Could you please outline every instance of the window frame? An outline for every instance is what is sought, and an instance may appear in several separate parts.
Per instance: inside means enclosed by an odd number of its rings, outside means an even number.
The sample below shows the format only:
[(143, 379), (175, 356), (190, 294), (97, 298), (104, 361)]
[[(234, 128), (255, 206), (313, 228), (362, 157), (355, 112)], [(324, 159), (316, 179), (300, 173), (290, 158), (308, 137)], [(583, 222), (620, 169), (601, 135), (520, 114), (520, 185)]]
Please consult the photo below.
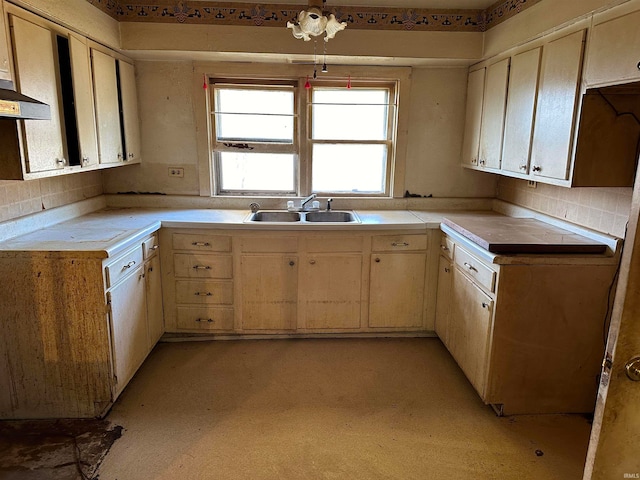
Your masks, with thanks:
[[(330, 74), (319, 73), (319, 80), (311, 79), (312, 63), (294, 63), (228, 62), (222, 61), (216, 62), (204, 61), (193, 63), (192, 80), (196, 127), (199, 188), (200, 196), (209, 198), (228, 199), (224, 204), (241, 206), (245, 203), (233, 203), (233, 198), (242, 199), (250, 198), (249, 192), (239, 196), (217, 194), (217, 188), (214, 171), (212, 141), (212, 96), (207, 88), (210, 79), (226, 79), (232, 82), (250, 79), (259, 83), (273, 81), (290, 81), (298, 79), (298, 98), (302, 99), (305, 92), (304, 85), (307, 77), (312, 83), (324, 78), (343, 82), (346, 87), (348, 77), (353, 82), (395, 82), (397, 103), (395, 136), (393, 150), (394, 156), (389, 172), (388, 195), (373, 196), (365, 195), (345, 195), (344, 198), (389, 200), (402, 198), (405, 191), (405, 175), (407, 160), (407, 148), (412, 67), (396, 66), (330, 65)], [(300, 142), (298, 160), (298, 190), (295, 195), (277, 195), (269, 193), (256, 193), (255, 200), (303, 197), (310, 194), (310, 174), (308, 162), (299, 161), (300, 155), (307, 155), (307, 121), (298, 121), (298, 129)]]

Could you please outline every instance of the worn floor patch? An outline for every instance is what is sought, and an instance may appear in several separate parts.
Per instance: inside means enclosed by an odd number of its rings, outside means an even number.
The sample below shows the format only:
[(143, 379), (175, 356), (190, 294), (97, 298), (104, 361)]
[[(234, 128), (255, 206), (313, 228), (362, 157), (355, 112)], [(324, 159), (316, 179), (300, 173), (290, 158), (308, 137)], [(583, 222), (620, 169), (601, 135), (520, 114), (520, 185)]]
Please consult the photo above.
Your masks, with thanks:
[(0, 422), (0, 480), (84, 480), (93, 479), (98, 467), (115, 441), (122, 435), (123, 427), (112, 425), (109, 421), (93, 419), (85, 420), (63, 419), (61, 420), (40, 420), (6, 421)]

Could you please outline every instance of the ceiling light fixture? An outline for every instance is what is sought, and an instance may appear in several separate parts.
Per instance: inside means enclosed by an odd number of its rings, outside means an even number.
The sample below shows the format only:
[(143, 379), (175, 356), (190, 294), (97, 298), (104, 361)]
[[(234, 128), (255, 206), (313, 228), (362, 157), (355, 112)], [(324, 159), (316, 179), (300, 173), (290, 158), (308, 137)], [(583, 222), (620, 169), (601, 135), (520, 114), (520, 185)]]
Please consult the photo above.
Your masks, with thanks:
[(293, 21), (287, 21), (287, 28), (291, 28), (295, 38), (307, 41), (311, 40), (311, 36), (318, 36), (325, 34), (324, 40), (325, 42), (334, 37), (337, 32), (346, 29), (347, 22), (339, 22), (333, 13), (326, 16), (323, 13), (326, 0), (310, 0), (308, 10), (301, 10), (297, 18)]

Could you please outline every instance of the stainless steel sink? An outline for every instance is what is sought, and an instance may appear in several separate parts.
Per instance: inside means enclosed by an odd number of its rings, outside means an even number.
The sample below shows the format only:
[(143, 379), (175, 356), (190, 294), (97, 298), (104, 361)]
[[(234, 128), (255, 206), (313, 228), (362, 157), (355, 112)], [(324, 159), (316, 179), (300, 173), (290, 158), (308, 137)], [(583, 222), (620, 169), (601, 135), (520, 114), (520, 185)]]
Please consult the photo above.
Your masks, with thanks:
[(245, 221), (251, 223), (255, 222), (270, 223), (298, 223), (302, 224), (307, 223), (361, 223), (355, 212), (349, 211), (332, 211), (295, 212), (280, 210), (267, 210), (250, 213)]
[(356, 217), (353, 212), (345, 211), (320, 211), (316, 212), (309, 212), (305, 214), (305, 220), (308, 222), (328, 222), (343, 223), (356, 222), (358, 221)]
[(256, 222), (298, 222), (301, 220), (301, 216), (299, 212), (277, 211), (257, 211), (259, 212), (252, 213), (249, 218), (249, 221)]

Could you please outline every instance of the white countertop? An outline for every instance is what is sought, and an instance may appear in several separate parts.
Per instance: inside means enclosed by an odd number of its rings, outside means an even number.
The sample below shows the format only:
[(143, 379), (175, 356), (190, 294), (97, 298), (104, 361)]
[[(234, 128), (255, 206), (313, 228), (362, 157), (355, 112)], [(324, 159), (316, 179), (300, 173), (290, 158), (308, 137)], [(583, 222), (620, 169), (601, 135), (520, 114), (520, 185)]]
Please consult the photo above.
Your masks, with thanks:
[(400, 210), (356, 210), (360, 223), (301, 223), (297, 222), (275, 223), (246, 222), (249, 210), (197, 209), (154, 209), (122, 208), (100, 210), (74, 219), (0, 242), (0, 254), (6, 254), (10, 252), (56, 252), (61, 253), (82, 252), (103, 258), (115, 256), (133, 243), (163, 227), (174, 228), (231, 229), (256, 230), (315, 231), (321, 230), (342, 231), (373, 230), (422, 230), (439, 228), (441, 219), (446, 212), (415, 212)]

